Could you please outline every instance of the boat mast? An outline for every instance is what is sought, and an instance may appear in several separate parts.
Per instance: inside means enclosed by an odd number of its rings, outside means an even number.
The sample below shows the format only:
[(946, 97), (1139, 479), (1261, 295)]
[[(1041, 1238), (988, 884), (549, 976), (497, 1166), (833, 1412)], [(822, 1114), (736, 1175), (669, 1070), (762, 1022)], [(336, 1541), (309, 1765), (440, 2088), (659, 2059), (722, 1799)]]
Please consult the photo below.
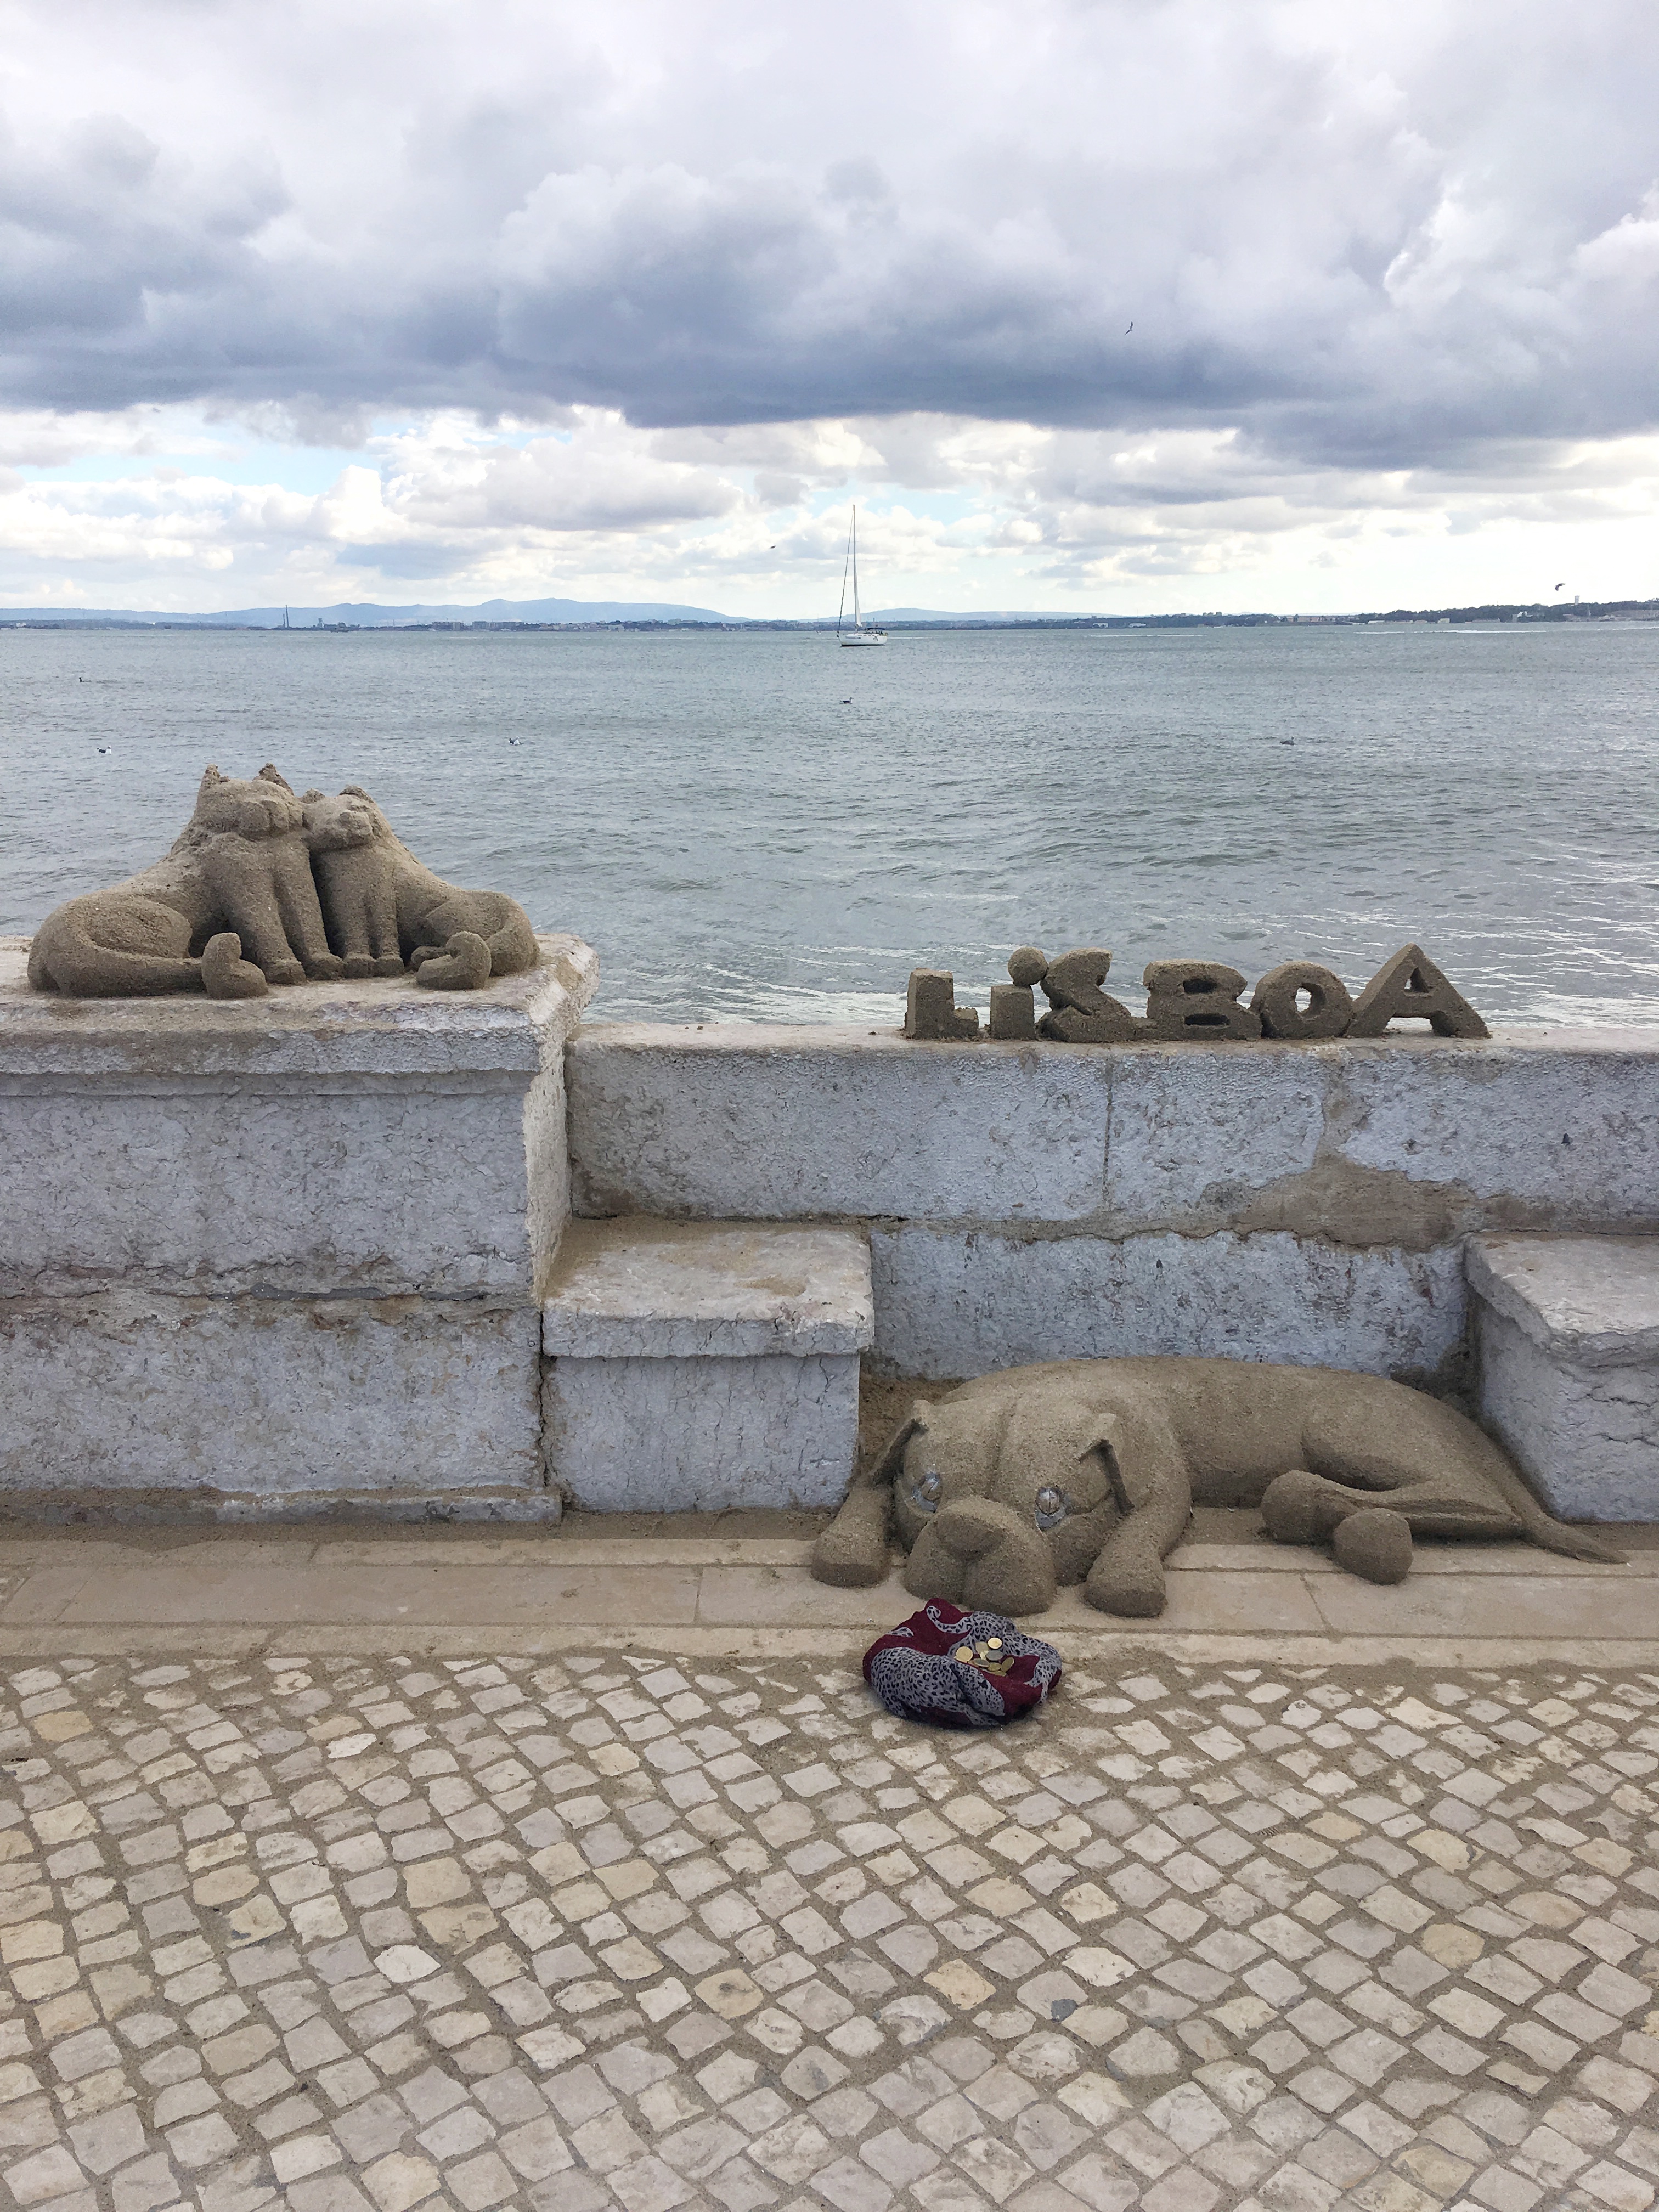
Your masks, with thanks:
[(856, 504), (852, 507), (851, 531), (851, 550), (854, 609), (854, 629), (858, 630), (862, 629), (859, 590), (856, 536)]

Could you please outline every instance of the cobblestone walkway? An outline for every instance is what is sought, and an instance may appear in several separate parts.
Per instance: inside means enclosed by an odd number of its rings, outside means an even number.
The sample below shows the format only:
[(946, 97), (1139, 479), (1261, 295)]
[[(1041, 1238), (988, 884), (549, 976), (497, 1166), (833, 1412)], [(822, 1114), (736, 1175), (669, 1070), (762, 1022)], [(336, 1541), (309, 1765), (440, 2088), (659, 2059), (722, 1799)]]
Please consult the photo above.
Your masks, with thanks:
[(1128, 2212), (1555, 2208), (1645, 2212), (1659, 2189), (1658, 1674), (1177, 1667), (1112, 1680), (1078, 1670), (1041, 1720), (988, 1737), (929, 1734), (883, 1717), (854, 1678), (821, 1662), (705, 1665), (609, 1655), (543, 1660), (9, 1664), (0, 1723), (0, 2187), (21, 2208), (405, 2212), (406, 2208), (842, 2212)]

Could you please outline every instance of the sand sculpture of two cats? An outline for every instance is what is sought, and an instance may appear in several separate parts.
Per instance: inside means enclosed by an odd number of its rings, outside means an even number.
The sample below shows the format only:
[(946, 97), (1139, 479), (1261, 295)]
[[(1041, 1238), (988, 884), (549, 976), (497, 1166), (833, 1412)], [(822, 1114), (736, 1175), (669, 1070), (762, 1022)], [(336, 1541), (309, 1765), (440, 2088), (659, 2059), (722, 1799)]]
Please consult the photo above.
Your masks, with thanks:
[(200, 990), (222, 1000), (263, 996), (270, 985), (395, 975), (411, 967), (420, 985), (461, 990), (534, 967), (539, 953), (525, 911), (502, 893), (460, 890), (425, 866), (397, 836), (369, 794), (354, 785), (333, 798), (314, 790), (297, 795), (272, 765), (251, 780), (226, 779), (214, 765), (204, 772), (191, 820), (164, 859), (120, 884), (70, 901), (49, 916), (32, 942), (27, 975), (33, 988), (80, 997), (148, 996)]

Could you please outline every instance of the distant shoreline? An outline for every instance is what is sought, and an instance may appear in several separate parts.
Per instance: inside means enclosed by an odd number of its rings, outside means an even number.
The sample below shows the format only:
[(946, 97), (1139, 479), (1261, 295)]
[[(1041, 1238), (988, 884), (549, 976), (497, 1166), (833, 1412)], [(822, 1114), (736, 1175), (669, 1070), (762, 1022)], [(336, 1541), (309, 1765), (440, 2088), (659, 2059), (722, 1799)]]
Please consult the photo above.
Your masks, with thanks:
[[(1534, 603), (1316, 615), (1186, 613), (1140, 616), (977, 615), (872, 617), (890, 632), (1048, 630), (1095, 632), (1213, 628), (1337, 628), (1608, 621), (1659, 622), (1659, 599), (1562, 605)], [(435, 633), (532, 635), (595, 633), (791, 633), (834, 635), (834, 620), (696, 617), (679, 618), (624, 617), (565, 621), (531, 621), (494, 618), (352, 622), (314, 619), (285, 627), (280, 621), (241, 619), (212, 615), (143, 615), (113, 611), (78, 614), (0, 609), (0, 630), (216, 632), (302, 635)]]

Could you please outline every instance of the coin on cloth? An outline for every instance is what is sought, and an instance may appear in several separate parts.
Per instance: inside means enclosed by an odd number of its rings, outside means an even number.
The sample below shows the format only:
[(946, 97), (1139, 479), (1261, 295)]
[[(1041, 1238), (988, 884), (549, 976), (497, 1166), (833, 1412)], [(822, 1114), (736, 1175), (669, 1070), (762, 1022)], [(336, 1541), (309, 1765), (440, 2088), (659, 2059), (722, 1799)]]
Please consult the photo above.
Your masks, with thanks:
[(1023, 1634), (1011, 1620), (990, 1612), (968, 1612), (945, 1601), (933, 1600), (872, 1644), (864, 1656), (864, 1676), (881, 1704), (900, 1717), (951, 1728), (990, 1728), (1030, 1712), (1043, 1702), (1062, 1676), (1061, 1661), (1053, 1646)]

